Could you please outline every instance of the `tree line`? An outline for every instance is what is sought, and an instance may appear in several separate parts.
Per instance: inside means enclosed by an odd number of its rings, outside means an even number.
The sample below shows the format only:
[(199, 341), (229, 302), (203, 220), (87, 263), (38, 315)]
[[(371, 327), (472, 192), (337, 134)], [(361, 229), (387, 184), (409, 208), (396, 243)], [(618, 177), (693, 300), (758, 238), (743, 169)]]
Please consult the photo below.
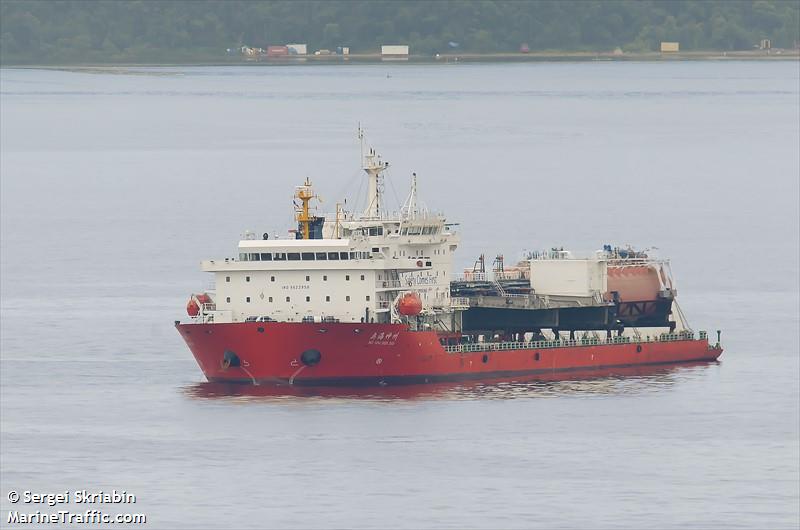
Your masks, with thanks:
[(101, 0), (44, 1), (36, 0), (3, 0), (0, 4), (0, 62), (4, 64), (37, 64), (201, 61), (221, 60), (231, 55), (226, 50), (245, 45), (259, 47), (292, 42), (307, 43), (310, 50), (348, 46), (353, 54), (377, 52), (381, 44), (409, 44), (413, 55), (461, 52), (493, 53), (518, 51), (523, 43), (532, 51), (609, 51), (618, 47), (631, 52), (657, 51), (661, 41), (680, 41), (681, 50), (749, 50), (762, 39), (770, 39), (773, 47), (794, 48), (800, 38), (800, 2), (794, 0), (543, 0), (539, 1), (441, 0), (400, 1), (394, 0), (307, 0), (241, 1), (153, 0), (133, 1)]

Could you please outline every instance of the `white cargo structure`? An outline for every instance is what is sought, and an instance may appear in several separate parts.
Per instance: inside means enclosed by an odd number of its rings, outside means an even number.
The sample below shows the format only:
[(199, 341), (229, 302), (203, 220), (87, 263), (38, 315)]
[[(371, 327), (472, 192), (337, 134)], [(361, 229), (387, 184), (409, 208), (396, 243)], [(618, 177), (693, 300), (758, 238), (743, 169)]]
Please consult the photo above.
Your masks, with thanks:
[(409, 54), (409, 45), (381, 45), (381, 53), (382, 57), (387, 58), (408, 58)]
[(602, 296), (607, 290), (607, 261), (600, 259), (575, 259), (562, 256), (557, 257), (531, 260), (531, 286), (535, 294), (542, 296), (593, 297)]
[(307, 44), (286, 44), (290, 55), (307, 55)]

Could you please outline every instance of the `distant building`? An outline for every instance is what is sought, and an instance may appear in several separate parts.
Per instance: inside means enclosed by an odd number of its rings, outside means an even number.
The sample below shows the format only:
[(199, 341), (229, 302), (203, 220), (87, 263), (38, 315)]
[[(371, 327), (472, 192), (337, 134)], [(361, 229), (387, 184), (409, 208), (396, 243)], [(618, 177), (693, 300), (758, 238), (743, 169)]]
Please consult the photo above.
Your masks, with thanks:
[(298, 44), (286, 44), (290, 55), (307, 55), (307, 44)]
[(381, 54), (383, 58), (392, 59), (408, 59), (409, 53), (409, 45), (381, 45)]
[(668, 42), (662, 41), (660, 47), (660, 52), (679, 52), (679, 42)]

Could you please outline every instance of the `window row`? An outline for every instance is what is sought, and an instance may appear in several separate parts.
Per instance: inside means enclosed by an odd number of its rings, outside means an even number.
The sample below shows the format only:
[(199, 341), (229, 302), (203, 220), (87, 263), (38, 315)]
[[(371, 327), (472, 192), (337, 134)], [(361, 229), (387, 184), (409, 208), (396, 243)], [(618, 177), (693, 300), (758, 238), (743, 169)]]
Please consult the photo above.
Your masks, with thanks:
[(360, 259), (372, 259), (371, 252), (358, 252), (317, 252), (287, 253), (283, 252), (269, 253), (239, 253), (239, 261), (316, 261)]
[[(346, 294), (345, 299), (347, 302), (351, 301), (351, 296)], [(368, 303), (371, 299), (371, 296), (366, 294), (365, 299)], [(292, 297), (288, 296), (284, 298), (286, 302), (291, 302), (291, 298)], [(325, 296), (325, 301), (330, 302), (332, 297), (329, 296)], [(251, 297), (246, 297), (245, 299), (246, 303), (251, 303)], [(306, 295), (305, 300), (307, 302), (311, 302), (311, 297)], [(274, 301), (273, 297), (268, 297), (268, 302), (271, 303)], [(226, 297), (226, 302), (229, 303), (231, 302), (231, 297)]]
[[(311, 281), (311, 276), (306, 274), (305, 279), (306, 283)], [(225, 279), (226, 283), (231, 283), (231, 276), (226, 276)], [(245, 282), (251, 282), (251, 276), (245, 276)], [(274, 276), (270, 276), (270, 281), (275, 282), (277, 278), (273, 275)], [(350, 281), (350, 274), (345, 275), (345, 281)], [(323, 274), (322, 279), (324, 281), (328, 281), (328, 276)], [(365, 280), (365, 275), (360, 275), (360, 280), (363, 281)]]
[(405, 227), (401, 229), (400, 234), (403, 235), (432, 235), (436, 234), (440, 232), (440, 226), (413, 226), (411, 227)]

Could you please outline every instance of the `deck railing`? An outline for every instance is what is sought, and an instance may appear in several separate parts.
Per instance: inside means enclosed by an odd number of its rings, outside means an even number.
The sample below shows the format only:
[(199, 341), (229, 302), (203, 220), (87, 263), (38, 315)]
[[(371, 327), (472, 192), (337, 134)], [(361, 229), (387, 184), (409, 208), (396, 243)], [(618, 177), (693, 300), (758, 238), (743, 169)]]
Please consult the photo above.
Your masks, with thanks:
[(376, 283), (376, 289), (401, 289), (403, 286), (400, 280), (377, 280)]
[[(694, 332), (687, 331), (672, 333), (667, 333), (651, 337), (638, 338), (632, 337), (613, 337), (609, 339), (598, 337), (590, 337), (574, 340), (555, 340), (504, 342), (484, 342), (443, 346), (447, 353), (457, 353), (491, 351), (542, 349), (600, 345), (617, 344), (631, 344), (695, 340)], [(704, 331), (699, 332), (700, 340), (706, 339), (708, 334)]]

